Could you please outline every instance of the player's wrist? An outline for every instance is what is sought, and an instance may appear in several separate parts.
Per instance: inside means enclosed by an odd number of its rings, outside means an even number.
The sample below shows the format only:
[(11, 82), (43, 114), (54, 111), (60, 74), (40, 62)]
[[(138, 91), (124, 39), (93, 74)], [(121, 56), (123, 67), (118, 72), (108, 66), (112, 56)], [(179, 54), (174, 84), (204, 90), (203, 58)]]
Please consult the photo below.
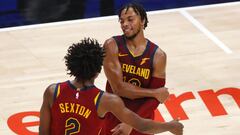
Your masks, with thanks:
[(151, 97), (157, 99), (158, 99), (158, 94), (159, 96), (157, 89), (153, 89), (155, 90), (151, 91)]

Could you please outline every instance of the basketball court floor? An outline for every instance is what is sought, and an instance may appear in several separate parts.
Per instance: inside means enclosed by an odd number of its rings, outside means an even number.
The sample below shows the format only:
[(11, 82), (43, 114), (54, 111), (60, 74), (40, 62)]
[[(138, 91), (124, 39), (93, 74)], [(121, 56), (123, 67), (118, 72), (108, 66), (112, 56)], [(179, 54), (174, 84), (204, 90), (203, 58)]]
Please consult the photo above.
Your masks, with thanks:
[[(148, 14), (150, 23), (145, 32), (146, 37), (157, 44), (166, 52), (168, 57), (167, 68), (167, 81), (166, 86), (172, 94), (166, 103), (159, 105), (156, 115), (156, 120), (163, 121), (169, 121), (175, 118), (179, 117), (184, 125), (184, 135), (240, 135), (240, 119), (240, 2), (214, 5), (149, 12)], [(85, 37), (94, 37), (102, 43), (108, 38), (114, 35), (121, 34), (121, 29), (116, 16), (97, 18), (38, 25), (0, 29), (0, 108), (0, 135), (32, 135), (37, 134), (39, 121), (39, 111), (42, 100), (42, 96), (45, 89), (49, 84), (56, 82), (64, 81), (71, 78), (66, 75), (66, 70), (63, 59), (69, 46), (74, 43)], [(102, 71), (95, 85), (102, 89), (105, 88), (106, 77)], [(170, 133), (163, 133), (163, 135), (170, 135)]]

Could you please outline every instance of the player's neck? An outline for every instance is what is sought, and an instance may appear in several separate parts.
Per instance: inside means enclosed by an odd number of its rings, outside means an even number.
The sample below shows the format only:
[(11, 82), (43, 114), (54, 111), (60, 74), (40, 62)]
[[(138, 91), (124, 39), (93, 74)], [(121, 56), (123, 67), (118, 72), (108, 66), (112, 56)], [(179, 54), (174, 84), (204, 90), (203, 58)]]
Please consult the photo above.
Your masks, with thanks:
[(93, 86), (94, 84), (94, 80), (81, 81), (77, 81), (77, 79), (72, 80), (71, 82), (76, 88), (80, 88), (80, 89), (87, 86)]
[(127, 47), (129, 51), (132, 55), (133, 57), (137, 57), (143, 54), (143, 53), (146, 48), (147, 44), (147, 40), (144, 36), (144, 35), (143, 31), (140, 31), (135, 37), (131, 39), (127, 38), (126, 37), (126, 41)]

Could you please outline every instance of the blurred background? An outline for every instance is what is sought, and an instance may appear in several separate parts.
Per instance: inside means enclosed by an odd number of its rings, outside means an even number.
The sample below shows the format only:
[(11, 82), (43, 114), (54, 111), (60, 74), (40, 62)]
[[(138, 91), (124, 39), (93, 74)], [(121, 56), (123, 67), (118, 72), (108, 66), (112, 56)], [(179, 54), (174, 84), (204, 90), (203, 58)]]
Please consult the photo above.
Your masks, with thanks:
[[(129, 2), (134, 1), (132, 0), (0, 0), (0, 28), (36, 24), (52, 22), (61, 21), (71, 20), (96, 17), (114, 15), (116, 14), (118, 9), (123, 5)], [(221, 3), (238, 1), (240, 0), (135, 0), (135, 1), (140, 3), (144, 6), (147, 11), (159, 10), (177, 8), (197, 6), (204, 5)]]

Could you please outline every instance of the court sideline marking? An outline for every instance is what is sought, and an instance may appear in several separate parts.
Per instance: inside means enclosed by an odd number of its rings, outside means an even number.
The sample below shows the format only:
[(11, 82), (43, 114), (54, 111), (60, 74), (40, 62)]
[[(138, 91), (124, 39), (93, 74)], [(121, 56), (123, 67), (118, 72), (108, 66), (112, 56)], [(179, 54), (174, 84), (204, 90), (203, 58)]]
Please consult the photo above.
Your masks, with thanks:
[(203, 33), (211, 40), (219, 47), (224, 50), (227, 54), (231, 54), (232, 52), (232, 50), (231, 50), (222, 42), (212, 33), (197, 20), (192, 16), (185, 10), (181, 9), (179, 12), (187, 19), (197, 28)]

